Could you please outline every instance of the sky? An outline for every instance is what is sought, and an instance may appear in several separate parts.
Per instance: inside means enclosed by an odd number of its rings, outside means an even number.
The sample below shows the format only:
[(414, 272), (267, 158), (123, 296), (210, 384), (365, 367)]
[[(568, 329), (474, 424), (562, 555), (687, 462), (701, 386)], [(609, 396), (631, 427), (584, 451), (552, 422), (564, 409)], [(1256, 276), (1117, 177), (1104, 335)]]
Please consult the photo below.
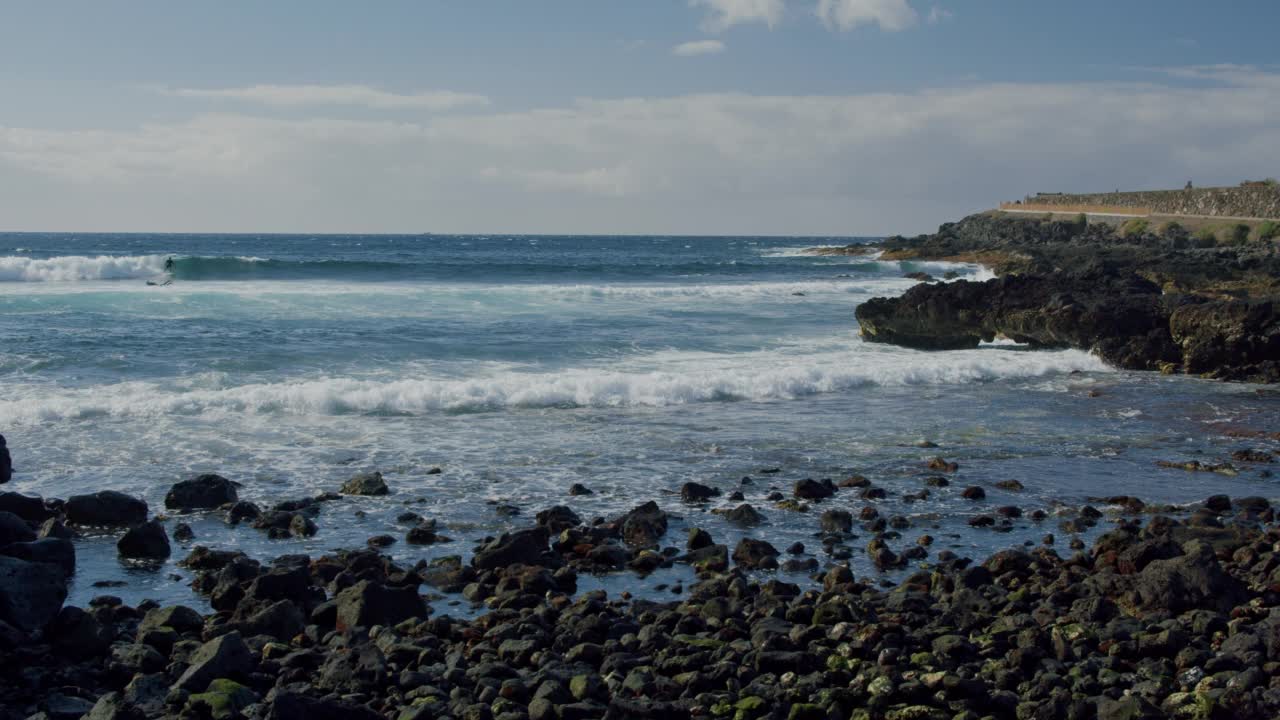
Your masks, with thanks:
[(1206, 186), (1280, 175), (1280, 3), (1273, 0), (1071, 0), (383, 0), (377, 3), (295, 0), (176, 3), (169, 0), (0, 0), (0, 231), (830, 235), (912, 234), (1031, 193)]

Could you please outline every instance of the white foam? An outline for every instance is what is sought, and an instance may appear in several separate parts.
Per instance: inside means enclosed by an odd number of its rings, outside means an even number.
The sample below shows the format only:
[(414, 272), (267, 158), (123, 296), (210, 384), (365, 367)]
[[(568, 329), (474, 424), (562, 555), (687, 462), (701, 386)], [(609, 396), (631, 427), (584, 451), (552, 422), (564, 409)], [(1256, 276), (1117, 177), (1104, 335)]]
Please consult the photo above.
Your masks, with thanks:
[(66, 256), (44, 259), (14, 256), (0, 257), (0, 282), (73, 282), (103, 280), (130, 279), (153, 277), (163, 272), (165, 255), (125, 256), (104, 256), (95, 257), (83, 256)]
[[(822, 255), (815, 251), (833, 249), (841, 249), (847, 247), (848, 243), (836, 245), (816, 245), (800, 247), (789, 247), (765, 249), (760, 252), (760, 257), (773, 258), (806, 257), (841, 257)], [(871, 254), (863, 256), (850, 256), (871, 259)]]
[(467, 379), (420, 376), (389, 380), (323, 377), (225, 387), (218, 378), (180, 387), (147, 382), (130, 382), (84, 389), (53, 390), (47, 386), (15, 387), (0, 404), (0, 415), (16, 425), (107, 416), (122, 417), (179, 415), (220, 417), (250, 414), (320, 415), (429, 413), (555, 407), (653, 407), (728, 400), (775, 401), (850, 390), (869, 385), (889, 386), (958, 384), (1049, 375), (1074, 371), (1106, 371), (1100, 360), (1077, 350), (1032, 353), (984, 350), (924, 353), (883, 346), (870, 346), (853, 339), (834, 349), (810, 353), (796, 347), (726, 356), (709, 353), (676, 353), (638, 358), (619, 369), (581, 367), (550, 373), (506, 369)]
[[(782, 282), (632, 284), (512, 284), (498, 285), (479, 283), (369, 283), (306, 280), (177, 282), (162, 289), (165, 298), (225, 295), (243, 298), (305, 296), (365, 296), (370, 297), (455, 296), (468, 299), (493, 300), (515, 296), (530, 296), (569, 301), (598, 299), (645, 300), (668, 298), (688, 299), (789, 298), (793, 293), (816, 294), (898, 294), (915, 283), (899, 278), (852, 279)], [(85, 281), (73, 284), (47, 284), (20, 288), (0, 286), (0, 293), (60, 295), (103, 293), (157, 297), (157, 289), (143, 285)]]

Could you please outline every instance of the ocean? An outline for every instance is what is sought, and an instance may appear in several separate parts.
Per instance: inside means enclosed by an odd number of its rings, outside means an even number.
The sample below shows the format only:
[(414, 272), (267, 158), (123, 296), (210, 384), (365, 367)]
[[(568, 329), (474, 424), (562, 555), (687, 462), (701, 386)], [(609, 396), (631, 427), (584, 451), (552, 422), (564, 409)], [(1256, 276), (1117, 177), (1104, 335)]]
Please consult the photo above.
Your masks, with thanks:
[[(901, 551), (927, 532), (940, 549), (976, 557), (1056, 533), (1059, 552), (1070, 553), (1060, 515), (1098, 496), (1133, 495), (1150, 502), (1187, 503), (1215, 493), (1276, 497), (1276, 480), (1255, 466), (1227, 476), (1159, 468), (1156, 460), (1222, 461), (1233, 450), (1270, 441), (1233, 438), (1233, 429), (1277, 429), (1276, 395), (1258, 387), (1112, 370), (1084, 351), (1032, 350), (1007, 343), (936, 354), (862, 342), (853, 311), (860, 302), (911, 288), (910, 271), (977, 279), (991, 276), (979, 266), (880, 261), (873, 256), (813, 256), (803, 248), (859, 242), (856, 238), (93, 234), (0, 234), (0, 427), (14, 456), (15, 479), (3, 489), (58, 497), (110, 488), (142, 496), (158, 514), (172, 482), (211, 471), (242, 483), (240, 496), (263, 505), (334, 490), (357, 471), (381, 470), (393, 494), (326, 503), (314, 538), (276, 541), (247, 526), (228, 527), (213, 515), (187, 516), (197, 535), (160, 568), (120, 562), (110, 534), (79, 541), (80, 565), (69, 602), (81, 605), (98, 593), (199, 605), (176, 564), (195, 543), (245, 551), (260, 558), (362, 546), (368, 536), (389, 533), (403, 539), (386, 551), (403, 561), (470, 553), (477, 539), (531, 523), (537, 510), (564, 503), (586, 518), (611, 518), (651, 498), (676, 515), (666, 544), (683, 547), (686, 528), (697, 525), (729, 544), (747, 533), (783, 548), (800, 541), (823, 566), (836, 560), (816, 537), (821, 509), (874, 507), (899, 521), (889, 544)], [(888, 496), (866, 501), (850, 488), (802, 513), (767, 499), (803, 478), (840, 478), (863, 474)], [(680, 565), (643, 579), (630, 573), (583, 579), (581, 584), (646, 594), (691, 575)], [(408, 509), (439, 521), (451, 544), (408, 546), (396, 517)], [(1048, 520), (1016, 519), (1006, 532), (970, 527), (968, 520), (1001, 506), (1046, 510)], [(769, 521), (753, 529), (736, 528), (708, 509), (738, 505), (725, 496), (738, 489)], [(948, 487), (915, 501), (934, 455), (960, 464)], [(715, 486), (726, 493), (703, 508), (681, 504), (677, 490), (688, 480)], [(877, 576), (861, 549), (872, 536), (856, 527), (849, 562), (858, 576)], [(986, 488), (985, 501), (965, 500), (960, 492), (972, 484)], [(570, 498), (575, 481), (596, 493)], [(1023, 491), (999, 490), (1004, 480), (1019, 480)], [(456, 597), (435, 601), (465, 614)]]

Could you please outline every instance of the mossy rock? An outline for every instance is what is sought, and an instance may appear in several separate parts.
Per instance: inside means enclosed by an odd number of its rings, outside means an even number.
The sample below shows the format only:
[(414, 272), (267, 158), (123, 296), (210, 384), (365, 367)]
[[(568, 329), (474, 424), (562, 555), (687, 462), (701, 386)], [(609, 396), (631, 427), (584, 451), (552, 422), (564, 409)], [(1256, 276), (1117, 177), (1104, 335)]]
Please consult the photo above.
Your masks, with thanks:
[(940, 709), (925, 705), (907, 705), (891, 708), (885, 715), (886, 720), (948, 720), (951, 714)]
[(847, 659), (836, 654), (832, 654), (827, 657), (825, 664), (827, 670), (833, 672), (845, 670), (849, 669), (849, 663)]
[(259, 700), (257, 694), (245, 686), (228, 679), (216, 679), (211, 682), (205, 692), (191, 695), (186, 705), (197, 712), (201, 710), (215, 720), (229, 720), (242, 717), (242, 711)]
[(713, 638), (704, 638), (686, 634), (679, 634), (673, 637), (676, 642), (695, 647), (714, 650), (724, 646), (724, 641)]
[(767, 708), (767, 703), (764, 699), (757, 696), (749, 696), (740, 699), (733, 705), (736, 710), (734, 716), (735, 720), (749, 720), (763, 714)]
[(919, 668), (933, 667), (936, 663), (936, 660), (933, 654), (929, 652), (918, 652), (911, 655), (909, 659), (912, 666)]
[(786, 720), (824, 720), (828, 715), (826, 711), (819, 705), (811, 703), (797, 703), (792, 706)]

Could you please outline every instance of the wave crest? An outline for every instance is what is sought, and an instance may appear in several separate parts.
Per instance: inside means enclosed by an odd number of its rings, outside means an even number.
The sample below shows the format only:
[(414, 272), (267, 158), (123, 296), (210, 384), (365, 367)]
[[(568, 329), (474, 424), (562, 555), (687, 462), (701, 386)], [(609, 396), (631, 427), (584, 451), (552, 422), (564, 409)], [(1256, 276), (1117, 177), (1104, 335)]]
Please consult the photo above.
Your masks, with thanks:
[(908, 351), (823, 353), (802, 359), (779, 356), (726, 365), (688, 360), (686, 371), (610, 371), (593, 368), (574, 368), (555, 373), (501, 372), (485, 378), (459, 379), (414, 378), (389, 381), (331, 378), (198, 389), (163, 387), (158, 384), (135, 382), (70, 391), (43, 391), (25, 399), (0, 401), (0, 415), (20, 424), (106, 416), (119, 417), (178, 415), (193, 416), (239, 414), (333, 415), (356, 414), (418, 415), (443, 412), (480, 412), (522, 408), (653, 407), (717, 401), (775, 401), (848, 390), (870, 385), (887, 386), (961, 384), (1043, 376), (1074, 371), (1105, 371), (1102, 361), (1081, 351), (1021, 352), (988, 349), (937, 354)]
[(65, 256), (50, 258), (35, 258), (23, 256), (12, 256), (0, 257), (0, 282), (66, 282), (148, 278), (164, 273), (165, 255), (119, 256), (102, 256), (93, 257), (87, 256)]

